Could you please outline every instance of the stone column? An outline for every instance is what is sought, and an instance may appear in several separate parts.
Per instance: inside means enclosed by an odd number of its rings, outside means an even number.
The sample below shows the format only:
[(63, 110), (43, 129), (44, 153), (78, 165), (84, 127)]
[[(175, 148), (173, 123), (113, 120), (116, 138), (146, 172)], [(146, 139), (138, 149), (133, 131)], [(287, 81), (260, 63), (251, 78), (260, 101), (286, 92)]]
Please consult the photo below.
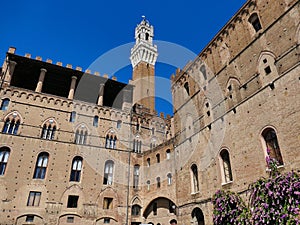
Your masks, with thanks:
[(97, 103), (99, 106), (103, 106), (103, 102), (104, 88), (104, 83), (101, 83), (99, 88), (98, 101)]
[(69, 92), (68, 99), (73, 99), (74, 97), (75, 88), (77, 77), (76, 76), (72, 76), (72, 79)]
[(8, 70), (5, 76), (4, 81), (5, 86), (10, 86), (11, 81), (15, 68), (15, 67), (17, 63), (14, 61), (9, 61), (8, 66)]
[(35, 91), (37, 92), (41, 92), (42, 90), (42, 88), (46, 72), (47, 72), (47, 70), (43, 68), (41, 68), (40, 73), (39, 80), (36, 87)]

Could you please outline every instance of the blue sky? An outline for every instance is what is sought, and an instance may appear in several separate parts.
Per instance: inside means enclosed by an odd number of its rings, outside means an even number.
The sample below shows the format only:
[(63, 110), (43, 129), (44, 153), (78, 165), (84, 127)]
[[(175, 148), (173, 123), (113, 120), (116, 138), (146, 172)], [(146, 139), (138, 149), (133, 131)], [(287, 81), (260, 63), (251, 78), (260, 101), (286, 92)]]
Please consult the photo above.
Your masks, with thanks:
[[(190, 0), (182, 1), (159, 0), (147, 1), (139, 0), (119, 1), (104, 1), (100, 0), (72, 1), (68, 0), (62, 1), (54, 0), (46, 1), (29, 0), (3, 1), (0, 17), (0, 60), (3, 61), (8, 47), (13, 46), (17, 48), (17, 54), (31, 53), (32, 57), (40, 56), (45, 60), (49, 57), (53, 62), (62, 61), (63, 65), (70, 64), (86, 69), (103, 54), (117, 47), (134, 41), (134, 28), (141, 20), (141, 16), (145, 15), (155, 29), (155, 39), (172, 43), (179, 45), (194, 53), (198, 54), (215, 35), (247, 0), (223, 1), (225, 0), (203, 1)], [(160, 84), (157, 89), (161, 97), (157, 102), (156, 107), (158, 111), (163, 111), (167, 113), (172, 113), (172, 107), (170, 102), (169, 87)], [(176, 66), (159, 62), (156, 67), (156, 74), (161, 77), (169, 78), (174, 71)], [(131, 66), (126, 66), (115, 73), (120, 81), (127, 82), (131, 75)], [(130, 52), (114, 57), (113, 61), (121, 57), (128, 59)], [(186, 64), (187, 58), (182, 58), (182, 65)], [(169, 56), (174, 58), (174, 53)], [(100, 70), (101, 75), (105, 72)], [(163, 98), (164, 94), (169, 95)]]

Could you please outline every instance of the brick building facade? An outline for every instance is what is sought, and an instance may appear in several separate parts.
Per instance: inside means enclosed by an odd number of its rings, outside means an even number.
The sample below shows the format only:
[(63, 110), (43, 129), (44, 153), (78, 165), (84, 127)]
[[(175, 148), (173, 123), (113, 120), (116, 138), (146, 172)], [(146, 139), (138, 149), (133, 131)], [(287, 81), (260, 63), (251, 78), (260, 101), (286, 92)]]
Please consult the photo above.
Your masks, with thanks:
[(157, 116), (154, 107), (154, 82), (157, 48), (153, 43), (153, 27), (144, 19), (137, 27), (135, 33), (136, 44), (131, 51), (131, 60), (133, 67), (132, 81), (126, 84), (117, 81), (115, 77), (109, 79), (107, 75), (100, 76), (68, 64), (64, 68), (61, 62), (54, 63), (48, 59), (43, 61), (41, 57), (31, 58), (30, 53), (24, 56), (16, 55), (16, 48), (9, 48), (1, 72), (0, 149), (0, 224), (97, 224), (139, 224), (143, 223), (166, 224), (172, 218), (176, 218), (180, 224), (213, 224), (211, 198), (217, 189), (228, 189), (239, 193), (244, 196), (249, 184), (261, 176), (267, 176), (268, 170), (265, 160), (267, 155), (277, 160), (281, 171), (300, 170), (300, 157), (298, 151), (300, 145), (299, 100), (300, 68), (299, 64), (300, 46), (299, 1), (295, 0), (248, 0), (244, 5), (220, 31), (194, 60), (171, 76), (174, 116)]

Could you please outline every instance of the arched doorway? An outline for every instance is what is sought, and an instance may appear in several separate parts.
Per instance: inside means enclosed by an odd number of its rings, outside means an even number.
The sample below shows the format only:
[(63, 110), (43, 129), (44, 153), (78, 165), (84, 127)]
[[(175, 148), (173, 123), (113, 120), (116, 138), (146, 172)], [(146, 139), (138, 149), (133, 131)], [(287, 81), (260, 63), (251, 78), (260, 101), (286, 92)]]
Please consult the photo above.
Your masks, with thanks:
[(194, 208), (191, 215), (192, 217), (193, 225), (205, 225), (205, 222), (203, 213), (201, 209), (197, 207), (198, 208)]

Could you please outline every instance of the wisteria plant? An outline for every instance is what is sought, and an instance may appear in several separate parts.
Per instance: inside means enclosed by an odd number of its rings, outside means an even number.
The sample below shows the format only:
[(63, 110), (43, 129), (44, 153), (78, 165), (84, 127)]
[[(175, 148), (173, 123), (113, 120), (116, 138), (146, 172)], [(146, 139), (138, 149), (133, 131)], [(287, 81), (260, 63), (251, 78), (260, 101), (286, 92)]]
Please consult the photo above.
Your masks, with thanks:
[(248, 191), (249, 193), (248, 207), (237, 194), (231, 192), (220, 190), (215, 193), (212, 202), (214, 207), (213, 216), (213, 220), (215, 225), (262, 225), (268, 224), (273, 225), (300, 225), (300, 182), (299, 175), (294, 172), (293, 171), (285, 174), (280, 174), (277, 169), (277, 162), (268, 157), (266, 158), (270, 171), (270, 178), (260, 178), (255, 183), (251, 184)]

